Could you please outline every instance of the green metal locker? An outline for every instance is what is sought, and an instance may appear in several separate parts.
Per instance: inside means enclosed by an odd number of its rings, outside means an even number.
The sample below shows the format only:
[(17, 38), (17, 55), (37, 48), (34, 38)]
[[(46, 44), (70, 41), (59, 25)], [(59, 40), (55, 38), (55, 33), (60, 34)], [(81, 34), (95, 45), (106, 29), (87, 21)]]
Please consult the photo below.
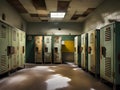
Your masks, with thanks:
[(26, 34), (23, 30), (22, 33), (23, 34), (22, 37), (23, 40), (21, 41), (23, 41), (22, 46), (22, 55), (23, 53), (22, 65), (23, 67), (25, 65), (26, 55), (25, 53), (26, 49)]
[(25, 62), (25, 45), (26, 35), (24, 31), (19, 30), (19, 64), (20, 68), (22, 66), (24, 66)]
[(62, 63), (62, 57), (61, 52), (61, 48), (62, 42), (61, 44), (62, 40), (62, 37), (60, 36), (54, 36), (53, 38), (54, 42), (53, 40), (54, 44), (53, 43), (54, 49), (53, 47), (54, 51), (53, 49), (54, 54), (54, 63)]
[(21, 53), (22, 55), (21, 46), (22, 46), (21, 43), (22, 45), (21, 37), (22, 39), (21, 30), (17, 31), (19, 32), (19, 40), (18, 38), (19, 42), (19, 48), (18, 46), (19, 52), (19, 67), (23, 66), (22, 65), (22, 57)]
[(8, 47), (9, 41), (8, 37), (9, 39), (9, 29), (8, 25), (7, 25), (0, 21), (0, 74), (1, 74), (5, 73), (9, 71), (9, 62), (8, 57), (10, 53), (9, 50), (11, 48)]
[(88, 45), (88, 35), (89, 34), (85, 33), (81, 35), (81, 66), (82, 68), (87, 70), (88, 68), (88, 49), (87, 51)]
[(16, 28), (12, 28), (12, 32), (11, 30), (12, 34), (12, 69), (16, 69), (18, 67), (19, 63), (18, 62), (19, 58), (18, 54), (19, 56), (18, 46), (19, 48), (19, 43), (18, 38), (19, 40), (18, 30)]
[(8, 51), (9, 55), (8, 53), (9, 66), (9, 71), (12, 70), (12, 27), (11, 26), (7, 27), (9, 28), (9, 34), (8, 38), (9, 36), (8, 40), (9, 44), (8, 42), (8, 47), (9, 53)]
[(100, 58), (99, 60), (100, 56), (100, 52), (99, 54), (100, 50), (100, 30), (91, 30), (93, 31), (89, 31), (88, 34), (88, 71), (89, 71), (95, 74), (95, 75), (99, 75), (100, 69)]
[(44, 62), (47, 63), (52, 63), (52, 36), (44, 36)]
[(78, 64), (78, 37), (77, 35), (74, 39), (74, 51), (75, 49), (74, 54), (74, 62), (77, 66)]
[(120, 38), (120, 24), (119, 22), (115, 22), (113, 23), (112, 23), (102, 28), (101, 27), (100, 34), (100, 46), (101, 50), (100, 57), (100, 77), (114, 84), (115, 85), (120, 85), (120, 40), (119, 42)]
[(42, 55), (42, 51), (43, 43), (42, 45), (43, 41), (43, 36), (35, 36), (35, 63), (43, 63)]

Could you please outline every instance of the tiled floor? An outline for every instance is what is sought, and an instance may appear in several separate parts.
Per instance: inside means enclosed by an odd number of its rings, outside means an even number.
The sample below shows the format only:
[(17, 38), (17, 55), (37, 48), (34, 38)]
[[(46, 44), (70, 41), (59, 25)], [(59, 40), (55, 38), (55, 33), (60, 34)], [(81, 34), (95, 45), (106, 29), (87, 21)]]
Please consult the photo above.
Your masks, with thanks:
[(8, 77), (4, 78), (0, 80), (0, 90), (112, 90), (112, 88), (100, 82), (101, 81), (94, 78), (89, 74), (85, 72), (79, 68), (73, 65), (62, 64), (58, 65), (52, 65), (52, 64), (50, 65), (39, 66), (33, 65), (27, 65), (27, 67), (26, 68), (16, 72), (12, 74)]

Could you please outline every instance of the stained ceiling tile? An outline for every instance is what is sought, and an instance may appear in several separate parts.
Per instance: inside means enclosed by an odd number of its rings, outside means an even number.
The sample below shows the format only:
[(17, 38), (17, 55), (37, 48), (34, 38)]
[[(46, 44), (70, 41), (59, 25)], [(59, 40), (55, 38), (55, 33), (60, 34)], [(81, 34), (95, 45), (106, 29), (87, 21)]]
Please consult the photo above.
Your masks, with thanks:
[(32, 0), (33, 5), (34, 5), (37, 10), (46, 10), (46, 5), (45, 0)]
[(85, 17), (89, 14), (95, 10), (95, 8), (88, 8), (81, 16)]
[(58, 9), (56, 10), (61, 12), (62, 11), (66, 12), (69, 6), (70, 1), (62, 1), (58, 0), (57, 8)]
[(20, 2), (19, 0), (7, 0), (9, 4), (10, 4), (20, 13), (27, 13), (28, 12), (23, 6)]
[(37, 14), (30, 14), (31, 17), (39, 17), (39, 15)]

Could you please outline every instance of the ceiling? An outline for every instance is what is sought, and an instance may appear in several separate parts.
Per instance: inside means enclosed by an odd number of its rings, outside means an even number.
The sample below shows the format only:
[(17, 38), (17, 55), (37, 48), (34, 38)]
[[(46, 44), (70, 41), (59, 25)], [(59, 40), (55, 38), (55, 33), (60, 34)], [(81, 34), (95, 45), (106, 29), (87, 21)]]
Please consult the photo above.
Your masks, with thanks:
[[(56, 21), (61, 22), (81, 22), (92, 12), (97, 8), (97, 6), (101, 4), (104, 0), (7, 0), (9, 4), (14, 7), (23, 18), (28, 22), (52, 22)], [(66, 14), (64, 18), (62, 19), (51, 19), (50, 16), (50, 12), (52, 12), (53, 11), (66, 12)]]

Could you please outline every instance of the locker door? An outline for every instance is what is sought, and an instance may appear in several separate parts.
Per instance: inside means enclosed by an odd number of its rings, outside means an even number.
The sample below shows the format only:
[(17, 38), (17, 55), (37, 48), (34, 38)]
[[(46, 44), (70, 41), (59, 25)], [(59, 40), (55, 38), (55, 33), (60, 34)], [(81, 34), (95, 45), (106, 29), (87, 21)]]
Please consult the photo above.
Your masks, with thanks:
[(9, 69), (9, 65), (7, 64), (9, 64), (8, 60), (8, 56), (6, 56), (10, 53), (7, 53), (8, 49), (8, 39), (9, 31), (8, 26), (0, 22), (0, 74), (2, 74), (8, 71)]
[(22, 48), (23, 58), (22, 65), (26, 64), (25, 63), (26, 57), (25, 50), (26, 52), (26, 34), (23, 30), (23, 44)]
[(16, 56), (17, 50), (17, 41), (16, 43), (17, 39), (17, 32), (13, 27), (12, 29), (12, 69), (16, 69), (17, 67), (17, 54)]
[(90, 31), (88, 34), (88, 70), (91, 72), (95, 73), (95, 69), (96, 63), (95, 58), (96, 60), (95, 56), (96, 57), (95, 44), (96, 43), (95, 38), (95, 29), (94, 31)]
[[(12, 27), (9, 26), (9, 34), (8, 38), (9, 36), (8, 41), (9, 39), (8, 44), (9, 48), (12, 48)], [(9, 54), (10, 53), (8, 56), (9, 64), (9, 70), (13, 69), (12, 68), (12, 54), (10, 50)]]
[(85, 69), (85, 62), (86, 64), (85, 59), (85, 34), (82, 34), (81, 37), (81, 67)]
[(17, 33), (16, 40), (16, 57), (17, 61), (16, 59), (17, 63), (16, 61), (17, 67), (19, 67), (19, 31), (20, 30), (16, 29), (16, 35)]
[(78, 37), (77, 35), (74, 39), (74, 49), (75, 47), (74, 56), (74, 62), (77, 66), (78, 64)]
[(21, 53), (22, 55), (21, 49), (22, 44), (21, 46), (22, 43), (21, 38), (22, 38), (21, 31), (19, 29), (19, 66), (23, 65), (22, 64), (22, 56)]
[(62, 40), (61, 36), (54, 36), (54, 63), (62, 63), (61, 56), (61, 40)]
[(113, 52), (114, 54), (113, 49), (113, 25), (108, 25), (110, 26), (107, 26), (101, 29), (100, 32), (100, 37), (101, 41), (100, 39), (101, 45), (101, 51), (100, 66), (100, 76), (105, 79), (111, 82), (113, 82)]
[(41, 36), (35, 36), (35, 63), (43, 63), (42, 56), (42, 43), (43, 37)]
[(52, 42), (52, 37), (50, 36), (44, 36), (44, 62), (48, 62), (52, 63), (52, 59), (51, 61), (52, 56), (50, 55), (52, 55), (51, 52), (52, 54), (51, 50), (52, 46), (51, 48)]
[(19, 60), (20, 58), (19, 62), (19, 66), (23, 66), (25, 62), (25, 38), (26, 40), (25, 36), (26, 38), (25, 33), (26, 32), (19, 30)]

